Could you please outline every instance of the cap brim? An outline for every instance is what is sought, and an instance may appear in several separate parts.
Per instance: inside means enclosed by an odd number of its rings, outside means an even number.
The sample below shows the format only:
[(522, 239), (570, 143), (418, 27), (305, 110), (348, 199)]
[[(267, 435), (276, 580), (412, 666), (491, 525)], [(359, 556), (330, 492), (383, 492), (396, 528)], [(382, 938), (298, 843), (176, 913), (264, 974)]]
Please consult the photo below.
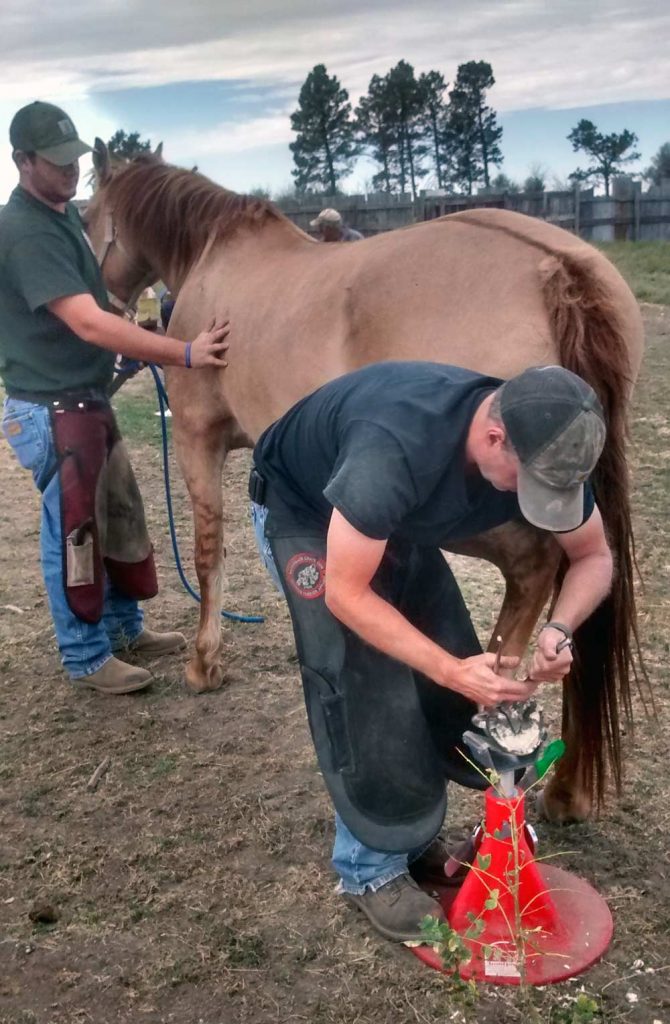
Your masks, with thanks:
[(317, 218), (315, 219), (310, 221), (310, 227), (314, 228), (319, 227), (322, 222)]
[(87, 153), (92, 151), (92, 147), (77, 138), (50, 148), (36, 150), (37, 155), (57, 166), (65, 166), (73, 162)]
[(539, 482), (521, 466), (518, 473), (517, 493), (520, 509), (526, 520), (536, 527), (553, 532), (564, 532), (576, 529), (582, 524), (584, 513), (584, 484), (567, 489), (553, 488)]

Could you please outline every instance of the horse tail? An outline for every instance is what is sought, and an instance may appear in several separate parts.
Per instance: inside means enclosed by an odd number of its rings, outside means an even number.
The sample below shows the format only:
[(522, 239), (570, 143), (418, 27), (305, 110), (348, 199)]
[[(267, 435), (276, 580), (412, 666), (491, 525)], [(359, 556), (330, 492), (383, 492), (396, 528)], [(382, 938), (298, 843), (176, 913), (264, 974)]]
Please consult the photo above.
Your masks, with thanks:
[[(618, 794), (622, 785), (621, 717), (630, 726), (632, 717), (632, 679), (642, 693), (641, 678), (647, 681), (641, 657), (636, 618), (634, 583), (635, 558), (626, 453), (628, 435), (627, 406), (634, 381), (620, 298), (598, 269), (599, 254), (564, 252), (545, 258), (540, 265), (543, 293), (560, 363), (586, 380), (596, 391), (604, 409), (607, 425), (607, 441), (592, 478), (596, 501), (601, 512), (615, 564), (612, 589), (605, 601), (575, 633), (575, 660), (564, 691), (564, 727), (578, 740), (583, 777), (579, 781), (599, 808), (604, 799), (608, 765)], [(565, 566), (559, 569), (558, 586), (565, 570)]]

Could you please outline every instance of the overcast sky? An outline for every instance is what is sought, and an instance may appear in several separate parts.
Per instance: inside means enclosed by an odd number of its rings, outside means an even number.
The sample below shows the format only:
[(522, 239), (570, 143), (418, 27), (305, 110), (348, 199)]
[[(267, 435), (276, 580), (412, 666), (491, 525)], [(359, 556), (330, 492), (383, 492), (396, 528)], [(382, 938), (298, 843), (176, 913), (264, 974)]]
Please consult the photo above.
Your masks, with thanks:
[[(324, 63), (357, 102), (373, 74), (385, 74), (400, 58), (411, 62), (418, 72), (436, 69), (452, 82), (459, 62), (489, 60), (497, 82), (489, 97), (503, 124), (504, 172), (521, 179), (535, 160), (562, 178), (580, 162), (564, 136), (582, 115), (590, 118), (604, 131), (628, 128), (639, 133), (643, 167), (662, 143), (670, 139), (670, 4), (665, 0), (453, 0), (253, 0), (97, 0), (0, 0), (0, 116), (5, 134), (14, 111), (37, 97), (64, 106), (87, 142), (98, 135), (107, 140), (119, 126), (163, 143), (168, 161), (197, 166), (220, 183), (241, 191), (262, 185), (277, 190), (291, 184), (290, 113), (295, 108), (300, 85), (314, 64)], [(0, 158), (0, 203), (17, 181), (7, 144)], [(372, 170), (362, 161), (347, 185), (362, 189)]]

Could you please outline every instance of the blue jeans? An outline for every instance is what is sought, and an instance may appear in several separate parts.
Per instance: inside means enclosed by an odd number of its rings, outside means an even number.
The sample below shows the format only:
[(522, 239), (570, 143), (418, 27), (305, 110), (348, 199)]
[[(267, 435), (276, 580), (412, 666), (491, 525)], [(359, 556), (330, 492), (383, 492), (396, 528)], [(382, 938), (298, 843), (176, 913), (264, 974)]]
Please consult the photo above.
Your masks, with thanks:
[(86, 623), (73, 614), (68, 604), (64, 588), (59, 474), (55, 472), (56, 454), (48, 409), (44, 406), (9, 398), (4, 402), (3, 431), (20, 464), (32, 473), (34, 481), (42, 496), (40, 547), (42, 571), (62, 662), (70, 677), (75, 679), (97, 672), (112, 655), (112, 651), (125, 647), (141, 633), (143, 628), (143, 613), (136, 601), (123, 596), (107, 581), (103, 619), (97, 624)]
[[(353, 835), (337, 812), (335, 818), (336, 833), (331, 862), (340, 879), (340, 891), (360, 895), (367, 889), (376, 890), (406, 872), (410, 863), (422, 854), (425, 847), (402, 853), (390, 853), (367, 847)], [(262, 561), (278, 589), (283, 593), (279, 575), (269, 542), (265, 535), (265, 523), (268, 512), (267, 507), (251, 502), (251, 517), (257, 545)]]

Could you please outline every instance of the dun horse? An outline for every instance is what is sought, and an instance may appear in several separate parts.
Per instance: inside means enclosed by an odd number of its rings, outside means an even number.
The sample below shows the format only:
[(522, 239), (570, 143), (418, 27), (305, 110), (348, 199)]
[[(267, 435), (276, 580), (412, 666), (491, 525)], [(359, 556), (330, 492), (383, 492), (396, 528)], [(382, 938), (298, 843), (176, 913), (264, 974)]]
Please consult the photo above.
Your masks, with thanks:
[[(221, 474), (228, 451), (252, 444), (263, 429), (301, 397), (333, 377), (374, 361), (412, 359), (440, 361), (507, 378), (532, 365), (558, 362), (584, 377), (597, 391), (606, 412), (609, 436), (593, 484), (617, 564), (612, 594), (577, 634), (575, 665), (564, 689), (563, 733), (568, 750), (545, 794), (545, 812), (554, 820), (583, 819), (604, 796), (608, 763), (617, 789), (622, 777), (619, 716), (631, 711), (632, 647), (636, 641), (628, 483), (625, 459), (626, 410), (642, 356), (643, 336), (638, 305), (617, 271), (597, 250), (553, 225), (501, 210), (473, 210), (346, 245), (315, 243), (268, 202), (234, 194), (195, 174), (146, 156), (113, 170), (104, 146), (98, 142), (95, 160), (99, 185), (87, 212), (88, 229), (110, 290), (126, 302), (143, 285), (160, 277), (178, 297), (170, 327), (177, 337), (192, 337), (214, 318), (231, 318), (229, 366), (221, 371), (166, 370), (176, 451), (194, 509), (197, 573), (203, 599), (195, 654), (187, 668), (187, 684), (195, 691), (215, 689), (222, 684), (220, 621), (223, 543)], [(501, 569), (507, 587), (495, 633), (505, 636), (507, 653), (523, 653), (543, 607), (563, 571), (554, 539), (521, 522), (491, 531), (454, 550), (488, 559)]]

